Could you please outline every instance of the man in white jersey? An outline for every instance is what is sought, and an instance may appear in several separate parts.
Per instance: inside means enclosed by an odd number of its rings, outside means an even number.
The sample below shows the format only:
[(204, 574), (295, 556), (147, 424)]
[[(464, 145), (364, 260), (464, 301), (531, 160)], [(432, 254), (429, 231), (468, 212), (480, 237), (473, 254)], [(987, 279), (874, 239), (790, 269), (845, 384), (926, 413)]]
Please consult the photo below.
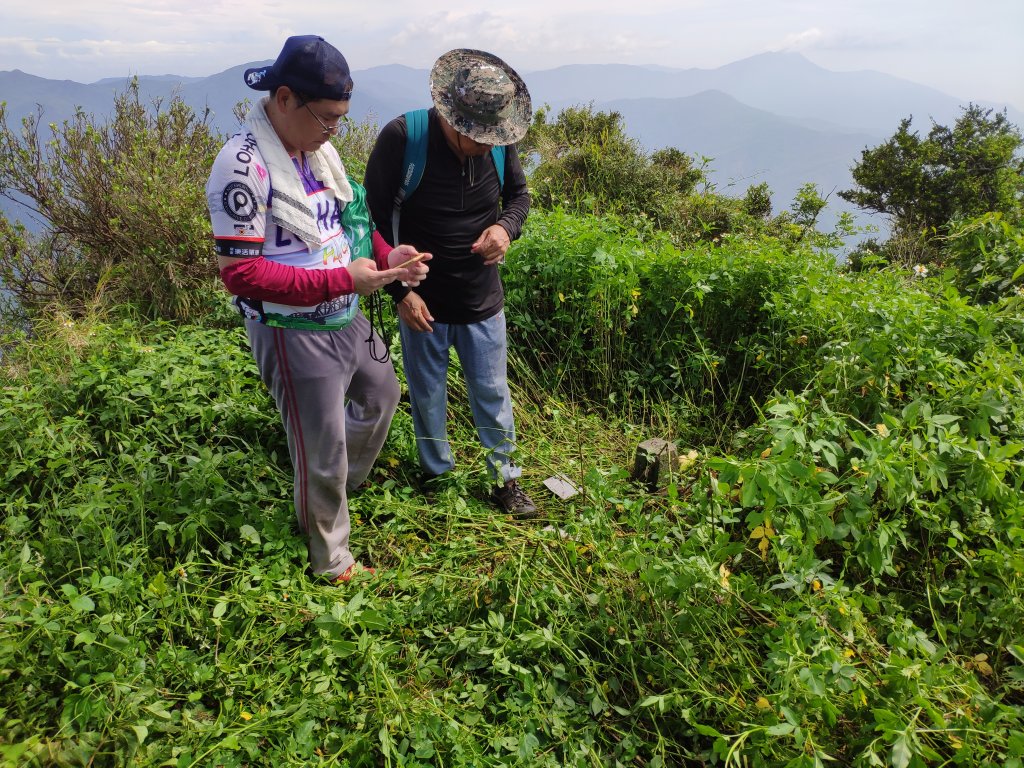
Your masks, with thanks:
[(309, 560), (313, 573), (346, 583), (359, 570), (374, 571), (357, 564), (350, 550), (347, 492), (365, 480), (384, 442), (399, 399), (399, 388), (391, 361), (372, 352), (385, 346), (359, 309), (359, 300), (396, 279), (415, 286), (425, 277), (429, 257), (404, 244), (392, 249), (374, 230), (365, 205), (363, 188), (349, 178), (331, 141), (348, 112), (353, 83), (346, 60), (338, 50), (316, 35), (289, 37), (273, 65), (245, 71), (244, 80), (253, 89), (270, 92), (247, 115), (244, 131), (232, 137), (217, 155), (206, 188), (221, 277), (245, 320), (248, 337), (262, 378), (274, 398), (285, 427), (294, 474), (294, 500), (299, 527), (308, 537)]

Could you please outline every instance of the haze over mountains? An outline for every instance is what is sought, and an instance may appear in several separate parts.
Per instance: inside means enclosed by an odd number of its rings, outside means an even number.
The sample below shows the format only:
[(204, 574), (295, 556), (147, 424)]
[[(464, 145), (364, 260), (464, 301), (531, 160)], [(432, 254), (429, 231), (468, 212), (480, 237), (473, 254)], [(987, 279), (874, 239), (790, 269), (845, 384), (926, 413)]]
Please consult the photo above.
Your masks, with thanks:
[[(894, 133), (903, 117), (914, 117), (913, 128), (926, 135), (933, 121), (950, 126), (970, 100), (874, 71), (836, 72), (819, 67), (796, 53), (769, 53), (748, 58), (714, 69), (673, 69), (617, 65), (576, 65), (523, 73), (536, 107), (547, 105), (556, 113), (567, 106), (592, 104), (595, 109), (621, 112), (628, 133), (650, 151), (671, 145), (695, 157), (710, 157), (711, 178), (722, 193), (740, 196), (750, 184), (769, 182), (775, 211), (787, 208), (798, 188), (807, 181), (817, 183), (824, 194), (851, 187), (850, 169), (865, 148), (876, 146)], [(99, 118), (111, 114), (114, 95), (124, 90), (127, 79), (112, 78), (89, 84), (43, 79), (16, 70), (0, 72), (0, 99), (6, 102), (8, 124), (40, 109), (43, 123), (58, 123), (72, 116), (77, 106)], [(252, 62), (203, 78), (185, 78), (172, 75), (139, 77), (140, 91), (147, 101), (179, 95), (198, 112), (210, 108), (212, 125), (227, 135), (238, 128), (232, 110), (239, 101), (260, 96), (242, 83), (243, 70), (266, 62)], [(357, 85), (350, 115), (358, 121), (368, 117), (382, 124), (405, 110), (429, 105), (428, 70), (386, 65), (352, 72)], [(829, 198), (830, 215), (850, 208), (834, 195)], [(1024, 125), (1024, 114), (1009, 107), (1006, 115), (1018, 126)], [(1006, 105), (974, 101), (1000, 110)]]

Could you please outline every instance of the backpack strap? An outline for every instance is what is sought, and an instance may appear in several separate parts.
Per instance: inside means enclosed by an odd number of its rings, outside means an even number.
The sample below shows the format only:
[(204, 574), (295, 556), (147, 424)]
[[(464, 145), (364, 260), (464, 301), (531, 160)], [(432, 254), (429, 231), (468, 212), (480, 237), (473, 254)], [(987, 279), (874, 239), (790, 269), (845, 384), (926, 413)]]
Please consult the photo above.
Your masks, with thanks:
[(499, 183), (499, 189), (503, 190), (504, 186), (505, 156), (505, 146), (493, 146), (490, 153), (497, 172)]
[[(399, 224), (402, 203), (415, 191), (421, 180), (425, 169), (427, 150), (429, 121), (427, 108), (405, 112), (407, 135), (403, 159), (400, 184), (394, 199), (391, 219), (392, 223), (393, 245), (397, 246), (399, 242)], [(490, 152), (498, 177), (500, 190), (504, 188), (505, 157), (505, 146), (493, 146)]]
[(419, 109), (405, 113), (407, 133), (400, 184), (394, 200), (392, 215), (393, 245), (397, 246), (399, 242), (398, 233), (401, 206), (404, 200), (412, 194), (420, 183), (425, 168), (428, 136), (428, 109)]

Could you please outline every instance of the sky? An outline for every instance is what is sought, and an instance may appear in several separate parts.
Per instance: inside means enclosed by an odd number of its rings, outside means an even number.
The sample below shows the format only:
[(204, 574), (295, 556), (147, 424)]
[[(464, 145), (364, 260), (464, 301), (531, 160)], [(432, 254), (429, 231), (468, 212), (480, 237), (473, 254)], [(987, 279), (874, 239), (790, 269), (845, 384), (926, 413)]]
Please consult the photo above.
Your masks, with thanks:
[(819, 66), (836, 71), (875, 70), (933, 87), (964, 101), (981, 101), (1024, 109), (1024, 0), (627, 0), (506, 0), (502, 3), (414, 0), (300, 0), (89, 0), (47, 0), (43, 2), (0, 0), (0, 71), (18, 69), (41, 77), (89, 83), (108, 76), (155, 75), (208, 76), (240, 64), (276, 58), (286, 37), (296, 34), (320, 34), (343, 52), (354, 71), (388, 63), (428, 69), (439, 55), (455, 47), (480, 48), (496, 54), (528, 78), (529, 71), (579, 63), (611, 63), (709, 69), (769, 51), (798, 52)]

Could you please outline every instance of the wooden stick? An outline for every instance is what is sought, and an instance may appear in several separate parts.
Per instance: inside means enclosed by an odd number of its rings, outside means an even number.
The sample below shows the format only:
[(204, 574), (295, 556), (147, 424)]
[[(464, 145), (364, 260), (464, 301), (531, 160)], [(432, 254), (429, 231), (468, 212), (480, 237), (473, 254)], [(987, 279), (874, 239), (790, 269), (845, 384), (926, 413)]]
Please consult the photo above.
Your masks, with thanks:
[(401, 269), (418, 262), (424, 259), (428, 254), (421, 253), (414, 256), (401, 264), (390, 268), (393, 269)]

